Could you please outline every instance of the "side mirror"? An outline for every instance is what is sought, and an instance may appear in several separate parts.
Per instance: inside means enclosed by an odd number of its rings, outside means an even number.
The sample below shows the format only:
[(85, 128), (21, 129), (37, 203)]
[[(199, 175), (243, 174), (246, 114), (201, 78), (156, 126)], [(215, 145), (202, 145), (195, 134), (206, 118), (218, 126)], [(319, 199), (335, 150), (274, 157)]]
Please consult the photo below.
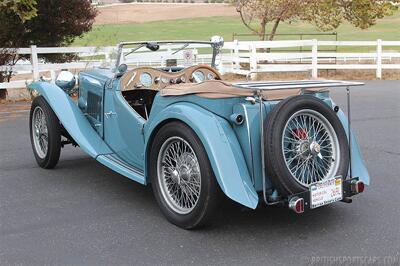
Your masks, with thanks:
[(146, 44), (146, 48), (152, 51), (156, 51), (159, 50), (160, 46), (155, 42), (149, 42)]
[(67, 93), (69, 94), (75, 86), (76, 85), (76, 81), (75, 77), (71, 72), (64, 70), (62, 70), (59, 74), (56, 79), (55, 84)]

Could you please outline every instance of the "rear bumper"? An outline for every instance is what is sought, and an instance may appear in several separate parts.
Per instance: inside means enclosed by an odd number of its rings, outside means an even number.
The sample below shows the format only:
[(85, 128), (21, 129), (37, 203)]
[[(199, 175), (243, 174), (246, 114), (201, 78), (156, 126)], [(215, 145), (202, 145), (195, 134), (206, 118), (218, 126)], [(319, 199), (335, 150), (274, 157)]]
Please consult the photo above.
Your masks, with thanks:
[[(302, 213), (307, 210), (311, 209), (311, 191), (304, 191), (306, 192), (299, 193), (291, 196), (287, 199), (287, 203), (288, 207), (297, 213)], [(362, 193), (364, 190), (364, 184), (358, 177), (354, 177), (354, 178), (343, 180), (342, 184), (342, 188), (343, 196), (341, 201), (347, 203), (351, 203), (352, 201), (351, 197), (358, 194)]]

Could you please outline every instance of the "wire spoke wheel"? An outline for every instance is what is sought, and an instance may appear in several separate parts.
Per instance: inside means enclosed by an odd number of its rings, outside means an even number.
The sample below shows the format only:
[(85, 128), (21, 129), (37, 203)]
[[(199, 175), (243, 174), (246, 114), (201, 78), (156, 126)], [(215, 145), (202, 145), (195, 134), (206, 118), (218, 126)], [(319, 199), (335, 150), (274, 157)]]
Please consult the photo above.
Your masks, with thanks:
[(163, 197), (169, 207), (177, 213), (184, 214), (190, 213), (195, 207), (200, 197), (201, 187), (201, 175), (199, 162), (194, 151), (187, 141), (179, 137), (174, 136), (166, 140), (161, 147), (157, 160), (158, 180)]
[(303, 186), (308, 187), (313, 183), (333, 177), (336, 175), (340, 162), (340, 152), (339, 141), (334, 129), (330, 122), (321, 114), (315, 110), (307, 109), (303, 109), (294, 113), (287, 121), (282, 134), (282, 151), (286, 165), (293, 178)]
[(220, 191), (205, 149), (201, 141), (195, 132), (187, 125), (179, 121), (170, 121), (161, 127), (153, 138), (151, 143), (148, 161), (149, 165), (148, 171), (154, 195), (161, 210), (165, 217), (172, 223), (184, 229), (193, 229), (205, 225), (211, 220), (220, 200)]
[(34, 109), (33, 113), (32, 126), (32, 133), (34, 146), (38, 156), (42, 159), (46, 157), (48, 150), (48, 129), (46, 119), (46, 117), (43, 110), (40, 106), (38, 106)]

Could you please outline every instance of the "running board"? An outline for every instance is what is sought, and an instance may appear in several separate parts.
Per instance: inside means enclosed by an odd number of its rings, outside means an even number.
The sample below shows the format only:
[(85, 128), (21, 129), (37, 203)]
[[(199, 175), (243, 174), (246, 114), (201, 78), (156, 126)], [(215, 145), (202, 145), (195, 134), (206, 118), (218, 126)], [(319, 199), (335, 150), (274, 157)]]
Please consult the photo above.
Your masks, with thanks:
[(105, 155), (101, 155), (97, 156), (96, 160), (98, 161), (109, 168), (131, 179), (144, 185), (146, 184), (146, 180), (145, 179), (143, 170), (134, 167), (128, 164), (118, 157), (117, 155), (113, 154), (107, 154)]

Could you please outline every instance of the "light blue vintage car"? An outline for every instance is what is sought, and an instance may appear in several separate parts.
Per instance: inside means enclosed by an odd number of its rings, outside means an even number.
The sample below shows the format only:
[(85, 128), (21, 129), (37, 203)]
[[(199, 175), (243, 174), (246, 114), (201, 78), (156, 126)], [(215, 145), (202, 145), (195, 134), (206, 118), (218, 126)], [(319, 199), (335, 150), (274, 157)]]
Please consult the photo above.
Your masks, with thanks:
[[(38, 96), (33, 100), (30, 116), (30, 129), (33, 152), (39, 166), (47, 169), (55, 167), (59, 159), (61, 147), (68, 144), (76, 145), (100, 163), (121, 174), (144, 185), (152, 184), (154, 194), (162, 212), (169, 221), (185, 229), (195, 228), (209, 221), (223, 194), (232, 200), (252, 209), (260, 204), (285, 206), (299, 213), (338, 201), (351, 202), (351, 197), (362, 192), (369, 183), (369, 175), (362, 159), (358, 145), (345, 114), (329, 97), (329, 88), (347, 88), (348, 98), (348, 110), (350, 110), (350, 87), (363, 84), (353, 82), (321, 80), (229, 83), (222, 81), (222, 76), (216, 69), (220, 64), (220, 50), (223, 44), (222, 38), (215, 37), (210, 41), (175, 41), (129, 42), (119, 44), (113, 67), (80, 71), (77, 85), (73, 73), (62, 71), (54, 84), (43, 81), (34, 82), (28, 86)], [(212, 50), (212, 59), (207, 61), (206, 48)], [(157, 66), (150, 63), (153, 57), (158, 57)], [(145, 56), (147, 65), (141, 64), (140, 58)]]

